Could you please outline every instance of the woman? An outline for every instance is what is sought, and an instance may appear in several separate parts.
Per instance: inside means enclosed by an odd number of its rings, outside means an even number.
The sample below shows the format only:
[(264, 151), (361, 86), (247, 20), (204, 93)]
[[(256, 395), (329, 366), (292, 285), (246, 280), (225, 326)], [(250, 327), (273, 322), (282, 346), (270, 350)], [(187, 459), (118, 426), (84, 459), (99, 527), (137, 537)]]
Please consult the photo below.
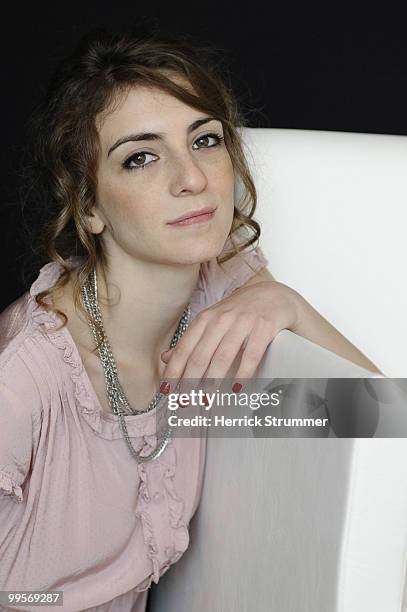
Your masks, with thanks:
[[(236, 128), (244, 123), (230, 92), (202, 50), (184, 41), (96, 31), (85, 37), (73, 55), (61, 64), (51, 83), (37, 123), (36, 156), (37, 184), (49, 218), (42, 235), (48, 261), (28, 291), (1, 314), (0, 397), (1, 448), (0, 453), (0, 589), (62, 591), (64, 610), (145, 610), (149, 586), (182, 556), (189, 543), (188, 526), (200, 499), (206, 438), (171, 438), (166, 429), (160, 438), (156, 424), (160, 402), (170, 390), (169, 380), (226, 376), (237, 362), (236, 380), (252, 377), (268, 345), (281, 329), (288, 328), (365, 367), (378, 370), (294, 290), (273, 280), (261, 249), (245, 250), (259, 238), (260, 229), (253, 217), (257, 197)], [(241, 178), (246, 193), (242, 202), (234, 203), (235, 177)], [(200, 212), (192, 224), (190, 214)]]

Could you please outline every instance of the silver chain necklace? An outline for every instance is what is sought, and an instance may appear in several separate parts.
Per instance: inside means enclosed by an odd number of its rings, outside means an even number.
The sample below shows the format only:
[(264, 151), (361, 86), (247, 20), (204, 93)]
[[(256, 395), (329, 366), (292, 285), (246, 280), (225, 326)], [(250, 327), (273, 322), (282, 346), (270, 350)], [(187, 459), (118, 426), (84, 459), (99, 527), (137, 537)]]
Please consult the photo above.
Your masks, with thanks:
[[(159, 456), (167, 445), (172, 433), (172, 428), (168, 426), (160, 442), (152, 453), (146, 456), (141, 456), (134, 448), (131, 442), (124, 417), (124, 413), (136, 415), (145, 413), (155, 408), (160, 401), (165, 395), (158, 390), (145, 410), (137, 410), (131, 406), (123, 390), (118, 377), (117, 366), (108, 340), (104, 329), (102, 316), (98, 301), (97, 274), (93, 267), (86, 282), (81, 288), (82, 303), (90, 316), (99, 323), (102, 331), (100, 332), (93, 322), (91, 317), (87, 319), (97, 345), (101, 341), (98, 351), (104, 372), (108, 400), (113, 414), (118, 415), (120, 424), (127, 444), (131, 453), (138, 462), (144, 462), (152, 460)], [(191, 309), (189, 302), (180, 320), (169, 347), (174, 348), (187, 329), (190, 321)]]

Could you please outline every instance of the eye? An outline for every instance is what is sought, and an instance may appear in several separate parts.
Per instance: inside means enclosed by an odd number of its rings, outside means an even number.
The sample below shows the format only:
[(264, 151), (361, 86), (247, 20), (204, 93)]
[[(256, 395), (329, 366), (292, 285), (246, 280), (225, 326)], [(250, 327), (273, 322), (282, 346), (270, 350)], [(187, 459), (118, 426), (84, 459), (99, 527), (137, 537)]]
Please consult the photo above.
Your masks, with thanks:
[(214, 133), (209, 133), (199, 137), (195, 142), (194, 144), (200, 141), (204, 141), (207, 139), (212, 138), (216, 140), (215, 144), (213, 145), (201, 147), (198, 148), (212, 148), (216, 146), (219, 146), (224, 139), (222, 135)]
[(145, 158), (147, 156), (157, 157), (156, 156), (150, 153), (143, 151), (142, 152), (138, 152), (132, 155), (128, 158), (127, 158), (123, 164), (123, 167), (127, 170), (143, 169), (148, 165), (152, 162), (151, 161), (147, 163), (135, 163), (135, 165), (131, 165), (131, 162), (136, 162), (140, 160), (140, 158)]
[[(146, 151), (142, 151), (136, 153), (132, 155), (124, 161), (122, 165), (124, 169), (131, 171), (139, 169), (143, 169), (154, 161), (154, 160), (149, 161), (151, 162), (137, 163), (142, 157), (145, 161), (146, 156), (158, 157)], [(198, 147), (198, 149), (203, 148), (213, 148), (220, 145), (225, 138), (221, 134), (213, 133), (209, 133), (199, 137), (194, 143), (195, 144), (200, 141), (206, 141), (211, 138), (215, 139), (215, 144), (210, 145), (208, 146)], [(133, 161), (135, 165), (131, 165)]]

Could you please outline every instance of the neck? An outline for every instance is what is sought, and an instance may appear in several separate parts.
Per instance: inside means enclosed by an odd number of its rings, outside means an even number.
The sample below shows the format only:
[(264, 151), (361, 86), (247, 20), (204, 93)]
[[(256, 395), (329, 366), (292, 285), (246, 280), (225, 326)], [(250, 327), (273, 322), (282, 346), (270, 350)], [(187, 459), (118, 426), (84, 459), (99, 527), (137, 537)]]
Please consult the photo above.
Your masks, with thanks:
[(104, 273), (99, 263), (96, 268), (98, 291), (98, 303), (102, 314), (104, 327), (117, 363), (126, 366), (142, 364), (148, 369), (152, 368), (154, 372), (158, 372), (163, 364), (160, 357), (161, 353), (169, 348), (178, 324), (197, 284), (200, 264), (193, 264), (174, 266), (158, 264), (153, 262), (136, 261), (132, 257), (118, 263), (112, 262)]

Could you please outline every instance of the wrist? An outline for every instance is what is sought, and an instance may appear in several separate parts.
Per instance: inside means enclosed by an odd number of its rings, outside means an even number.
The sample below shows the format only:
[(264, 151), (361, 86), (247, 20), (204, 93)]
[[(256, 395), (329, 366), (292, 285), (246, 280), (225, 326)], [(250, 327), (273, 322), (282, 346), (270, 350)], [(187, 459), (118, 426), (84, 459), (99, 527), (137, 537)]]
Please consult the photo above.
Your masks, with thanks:
[(290, 286), (281, 283), (284, 289), (284, 291), (289, 301), (290, 307), (290, 311), (292, 312), (291, 323), (287, 328), (294, 333), (301, 336), (301, 330), (303, 323), (303, 314), (306, 306), (306, 302), (302, 295)]
[(272, 291), (277, 293), (275, 294), (280, 305), (283, 317), (279, 322), (281, 329), (287, 329), (298, 334), (302, 326), (303, 314), (306, 302), (302, 296), (293, 288), (279, 281), (272, 281), (265, 284), (273, 285)]

